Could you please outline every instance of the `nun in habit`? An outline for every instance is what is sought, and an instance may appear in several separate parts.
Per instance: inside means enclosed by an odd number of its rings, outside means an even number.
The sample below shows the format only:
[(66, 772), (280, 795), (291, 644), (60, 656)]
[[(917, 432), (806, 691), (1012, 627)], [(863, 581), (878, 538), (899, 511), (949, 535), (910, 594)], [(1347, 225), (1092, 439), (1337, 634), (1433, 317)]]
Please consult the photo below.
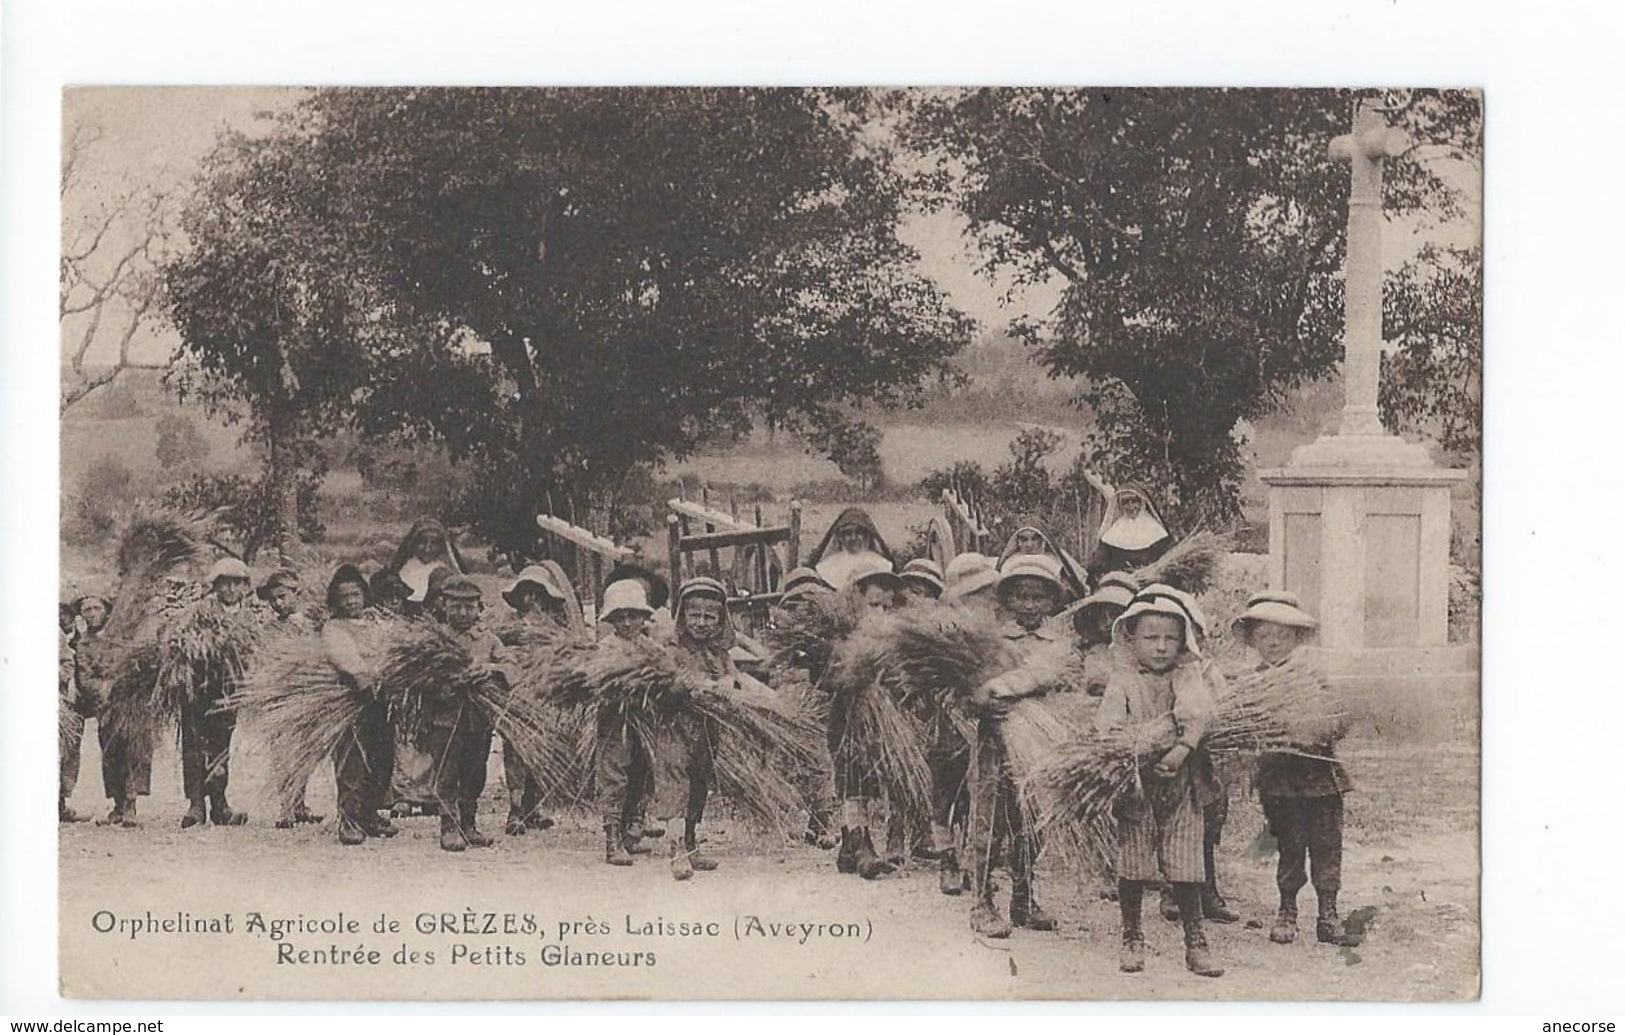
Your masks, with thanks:
[(1090, 483), (1107, 501), (1097, 549), (1089, 565), (1090, 572), (1096, 576), (1111, 571), (1131, 572), (1155, 562), (1174, 545), (1174, 539), (1147, 490), (1131, 482), (1115, 488), (1086, 470), (1085, 476)]
[(896, 570), (895, 557), (880, 535), (871, 517), (861, 507), (851, 507), (841, 513), (808, 559), (809, 564), (821, 578), (838, 591), (844, 589), (858, 572), (873, 573), (877, 561), (883, 563), (888, 570)]

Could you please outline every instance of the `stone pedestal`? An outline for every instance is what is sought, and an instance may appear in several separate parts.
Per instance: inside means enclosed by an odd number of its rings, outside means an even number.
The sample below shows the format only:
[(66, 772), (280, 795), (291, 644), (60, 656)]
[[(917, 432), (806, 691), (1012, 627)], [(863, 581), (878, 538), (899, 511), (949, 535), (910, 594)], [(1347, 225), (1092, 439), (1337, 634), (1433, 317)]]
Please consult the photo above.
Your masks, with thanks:
[(1295, 451), (1288, 467), (1259, 472), (1270, 489), (1270, 584), (1294, 592), (1321, 623), (1319, 641), (1327, 674), (1352, 680), (1396, 680), (1422, 688), (1475, 682), (1477, 646), (1449, 644), (1447, 635), (1452, 486), (1466, 479), (1466, 472), (1436, 468), (1424, 448), (1380, 434), (1326, 436)]

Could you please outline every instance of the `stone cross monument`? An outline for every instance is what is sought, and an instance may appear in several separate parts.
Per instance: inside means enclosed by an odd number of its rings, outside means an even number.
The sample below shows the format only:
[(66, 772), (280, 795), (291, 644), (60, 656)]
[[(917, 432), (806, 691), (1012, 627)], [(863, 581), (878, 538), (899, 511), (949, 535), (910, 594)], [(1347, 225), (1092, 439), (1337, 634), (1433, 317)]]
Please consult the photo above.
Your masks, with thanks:
[(1382, 185), (1384, 161), (1401, 153), (1408, 143), (1402, 132), (1390, 127), (1375, 101), (1362, 101), (1357, 109), (1352, 133), (1333, 140), (1329, 151), (1352, 166), (1345, 267), (1344, 406), (1337, 432), (1295, 449), (1287, 467), (1259, 472), (1270, 491), (1271, 585), (1296, 593), (1321, 622), (1320, 641), (1327, 669), (1335, 675), (1388, 679), (1455, 682), (1472, 671), (1477, 649), (1447, 645), (1451, 485), (1466, 479), (1466, 472), (1437, 468), (1424, 446), (1408, 443), (1383, 431), (1377, 408), (1382, 342)]

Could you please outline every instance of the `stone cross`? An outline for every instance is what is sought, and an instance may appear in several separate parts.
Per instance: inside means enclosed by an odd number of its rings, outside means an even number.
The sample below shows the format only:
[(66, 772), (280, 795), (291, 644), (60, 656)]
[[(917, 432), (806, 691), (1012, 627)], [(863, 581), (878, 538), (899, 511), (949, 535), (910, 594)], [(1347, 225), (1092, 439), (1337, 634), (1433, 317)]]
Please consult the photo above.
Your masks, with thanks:
[(1402, 131), (1389, 127), (1376, 101), (1363, 99), (1357, 107), (1352, 134), (1337, 137), (1330, 143), (1331, 156), (1350, 162), (1351, 174), (1345, 268), (1345, 359), (1344, 370), (1345, 406), (1339, 431), (1341, 435), (1384, 435), (1377, 406), (1382, 342), (1383, 235), (1382, 186), (1384, 160), (1401, 154), (1410, 143)]

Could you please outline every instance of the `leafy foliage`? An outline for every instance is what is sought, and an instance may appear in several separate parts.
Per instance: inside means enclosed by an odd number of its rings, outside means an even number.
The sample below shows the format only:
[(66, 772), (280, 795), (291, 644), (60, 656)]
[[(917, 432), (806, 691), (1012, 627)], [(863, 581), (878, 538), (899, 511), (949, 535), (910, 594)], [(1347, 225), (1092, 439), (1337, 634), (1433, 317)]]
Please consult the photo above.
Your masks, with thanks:
[(96, 458), (86, 469), (68, 500), (66, 510), (66, 526), (63, 531), (65, 540), (77, 544), (105, 541), (112, 536), (120, 521), (132, 508), (137, 494), (134, 473), (117, 455), (105, 454)]
[(818, 430), (811, 436), (812, 443), (819, 448), (835, 463), (842, 474), (858, 482), (860, 491), (867, 492), (871, 489), (883, 487), (885, 480), (879, 446), (884, 436), (880, 429), (866, 422), (855, 421), (838, 423)]
[(1476, 455), (1481, 447), (1482, 308), (1481, 249), (1441, 248), (1429, 245), (1388, 279), (1384, 294), (1385, 337), (1395, 348), (1383, 357), (1379, 402), (1384, 422), (1394, 431), (1426, 432), (1452, 453)]
[(969, 324), (913, 266), (914, 255), (894, 233), (905, 194), (887, 151), (864, 134), (867, 94), (860, 91), (697, 89), (337, 89), (317, 91), (270, 138), (230, 140), (211, 168), (204, 201), (188, 215), (194, 251), (171, 275), (178, 324), (198, 365), (197, 390), (271, 402), (256, 414), (289, 420), (295, 433), (345, 414), (369, 435), (435, 442), (484, 468), (484, 497), (467, 510), (498, 545), (521, 554), (534, 543), (533, 514), (549, 494), (581, 511), (622, 484), (632, 469), (687, 455), (704, 437), (763, 419), (775, 426), (832, 433), (853, 401), (909, 402), (932, 377), (949, 376), (948, 360), (968, 337)]
[(919, 492), (933, 501), (939, 499), (943, 489), (955, 484), (980, 507), (983, 519), (999, 544), (1024, 521), (1035, 520), (1061, 539), (1065, 548), (1079, 557), (1086, 557), (1092, 539), (1091, 518), (1098, 520), (1088, 503), (1094, 493), (1083, 473), (1083, 456), (1058, 477), (1048, 462), (1062, 443), (1059, 435), (1042, 428), (1025, 428), (1009, 446), (1011, 458), (988, 473), (976, 462), (961, 462), (948, 469), (934, 471), (919, 483)]
[[(232, 539), (241, 545), (244, 560), (251, 562), (266, 546), (274, 544), (280, 532), (272, 499), (275, 489), (269, 476), (251, 477), (240, 475), (195, 475), (189, 479), (166, 490), (160, 499), (163, 506), (182, 513), (215, 512), (218, 526)], [(320, 540), (325, 527), (317, 516), (316, 497), (322, 479), (316, 474), (306, 474), (298, 481), (299, 507), (299, 537), (308, 542)]]
[[(961, 207), (985, 256), (984, 268), (1012, 277), (1018, 285), (1059, 282), (1061, 300), (1044, 319), (1018, 321), (1013, 328), (1052, 373), (1086, 378), (1083, 399), (1094, 409), (1099, 431), (1090, 459), (1114, 481), (1130, 478), (1168, 487), (1170, 510), (1185, 523), (1216, 525), (1239, 511), (1240, 456), (1234, 428), (1269, 412), (1293, 388), (1328, 374), (1340, 360), (1341, 269), (1346, 215), (1348, 171), (1327, 157), (1327, 143), (1349, 129), (1354, 93), (1326, 90), (1061, 90), (1023, 88), (969, 90), (929, 97), (908, 121), (908, 139), (937, 160), (920, 182), (941, 204)], [(1443, 216), (1459, 211), (1460, 202), (1427, 157), (1476, 155), (1479, 148), (1479, 101), (1476, 93), (1431, 91), (1416, 93), (1398, 118), (1425, 147), (1389, 164), (1384, 202), (1390, 215), (1426, 211)]]
[(195, 463), (207, 457), (211, 448), (193, 420), (188, 417), (177, 415), (167, 415), (158, 419), (156, 426), (157, 437), (155, 451), (160, 468), (167, 471)]

